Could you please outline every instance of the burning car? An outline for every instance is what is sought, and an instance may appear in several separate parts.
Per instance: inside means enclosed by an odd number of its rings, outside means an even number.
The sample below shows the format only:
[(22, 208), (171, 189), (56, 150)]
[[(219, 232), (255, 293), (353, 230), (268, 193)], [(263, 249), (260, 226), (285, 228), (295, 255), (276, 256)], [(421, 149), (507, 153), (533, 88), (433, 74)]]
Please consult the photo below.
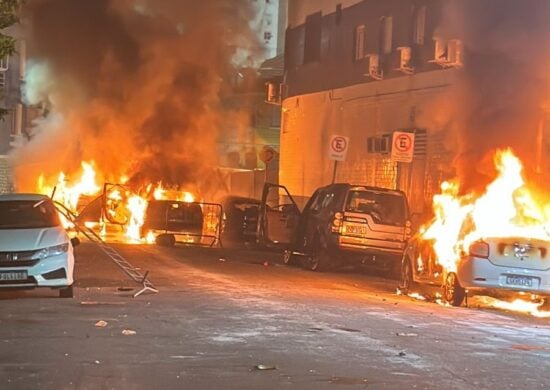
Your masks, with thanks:
[(496, 152), (495, 163), (498, 175), (486, 188), (484, 194), (478, 195), (471, 193), (461, 194), (457, 183), (447, 182), (442, 183), (442, 192), (434, 197), (434, 220), (409, 241), (402, 260), (400, 291), (408, 294), (418, 284), (443, 287), (444, 299), (453, 306), (461, 305), (467, 295), (507, 295), (514, 292), (523, 292), (543, 296), (550, 296), (550, 208), (542, 195), (534, 193), (522, 178), (522, 162), (509, 150)]
[(409, 242), (402, 261), (400, 290), (404, 293), (414, 290), (415, 285), (420, 284), (442, 286), (444, 299), (453, 306), (460, 306), (465, 298), (467, 293), (471, 295), (504, 295), (508, 292), (526, 292), (537, 295), (550, 296), (550, 241), (546, 241), (526, 238), (487, 238), (478, 240), (469, 245), (468, 253), (463, 253), (457, 263), (456, 270), (448, 271), (439, 262), (433, 247), (433, 240), (424, 240), (419, 234), (413, 239)]
[(156, 243), (165, 246), (172, 246), (177, 242), (176, 237), (181, 236), (185, 242), (192, 243), (200, 243), (203, 231), (203, 213), (200, 204), (180, 201), (162, 200), (153, 200), (148, 203), (144, 218), (144, 222), (141, 228), (141, 236), (145, 237), (151, 233), (156, 237)]
[(74, 262), (73, 247), (79, 243), (78, 239), (74, 238), (70, 240), (60, 221), (57, 210), (51, 200), (44, 195), (26, 194), (8, 194), (0, 196), (0, 288), (24, 288), (47, 287), (60, 289), (59, 293), (60, 297), (73, 297), (73, 278)]

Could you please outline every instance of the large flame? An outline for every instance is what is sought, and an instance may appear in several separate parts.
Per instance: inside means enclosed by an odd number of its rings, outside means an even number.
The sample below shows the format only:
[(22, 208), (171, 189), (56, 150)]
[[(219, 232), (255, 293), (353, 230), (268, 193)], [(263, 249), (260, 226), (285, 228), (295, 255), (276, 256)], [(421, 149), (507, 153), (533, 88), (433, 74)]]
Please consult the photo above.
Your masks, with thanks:
[(457, 264), (463, 253), (467, 253), (471, 243), (484, 238), (497, 237), (524, 237), (550, 241), (550, 209), (548, 205), (544, 206), (538, 202), (522, 177), (522, 164), (510, 149), (498, 151), (495, 156), (495, 164), (498, 174), (497, 178), (487, 187), (484, 194), (477, 197), (473, 194), (459, 195), (459, 185), (455, 182), (444, 182), (441, 187), (442, 192), (434, 197), (434, 207), (435, 219), (424, 231), (422, 235), (426, 239), (433, 240), (438, 261), (448, 272), (456, 271)]
[[(155, 184), (151, 183), (145, 186), (143, 191), (138, 190), (134, 191), (127, 189), (121, 185), (116, 185), (108, 189), (105, 185), (105, 213), (108, 221), (125, 224), (124, 232), (126, 241), (133, 243), (140, 242), (153, 243), (155, 238), (151, 231), (142, 234), (141, 228), (144, 223), (147, 206), (150, 199), (161, 200), (174, 200), (188, 202), (195, 202), (195, 197), (190, 192), (177, 189), (167, 188), (160, 182)], [(83, 196), (92, 198), (101, 196), (103, 188), (99, 186), (96, 180), (98, 176), (93, 162), (82, 162), (81, 167), (80, 177), (72, 183), (64, 172), (59, 173), (56, 179), (48, 180), (42, 175), (38, 178), (37, 192), (53, 196), (54, 200), (62, 204), (77, 215), (80, 210), (79, 202)], [(86, 226), (92, 228), (101, 227), (100, 234), (106, 235), (105, 221), (97, 221), (100, 223), (87, 222)], [(63, 224), (67, 229), (73, 225), (61, 215)], [(122, 176), (120, 181), (123, 185), (128, 180), (126, 176)], [(70, 175), (74, 178), (79, 175)]]

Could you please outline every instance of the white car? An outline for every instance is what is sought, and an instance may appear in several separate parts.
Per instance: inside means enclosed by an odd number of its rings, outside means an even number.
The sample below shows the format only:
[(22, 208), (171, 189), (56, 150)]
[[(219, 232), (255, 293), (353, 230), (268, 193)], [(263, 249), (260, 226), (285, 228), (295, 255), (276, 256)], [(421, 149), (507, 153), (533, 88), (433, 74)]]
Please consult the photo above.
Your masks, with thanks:
[(415, 284), (442, 286), (445, 300), (455, 306), (461, 305), (466, 295), (504, 295), (515, 292), (523, 292), (543, 296), (550, 296), (550, 241), (521, 238), (488, 238), (475, 242), (470, 245), (468, 253), (464, 254), (458, 262), (456, 272), (447, 272), (439, 265), (430, 240), (424, 240), (417, 235), (409, 243), (403, 256), (400, 289), (403, 292), (413, 289)]
[(53, 203), (47, 196), (35, 194), (5, 194), (0, 196), (0, 288), (25, 288), (46, 287), (59, 289), (59, 297), (73, 297), (73, 281), (74, 260), (73, 247), (79, 243), (77, 238), (70, 239), (60, 221), (58, 213)]

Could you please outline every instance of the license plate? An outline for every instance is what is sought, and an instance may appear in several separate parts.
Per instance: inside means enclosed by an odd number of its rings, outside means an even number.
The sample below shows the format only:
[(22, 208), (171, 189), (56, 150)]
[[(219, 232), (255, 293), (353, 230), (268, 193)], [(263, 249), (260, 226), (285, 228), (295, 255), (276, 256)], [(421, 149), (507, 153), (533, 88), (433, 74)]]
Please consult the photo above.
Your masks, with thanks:
[(25, 271), (19, 271), (17, 272), (0, 272), (0, 281), (16, 281), (25, 280), (29, 277), (27, 277), (27, 272)]
[(367, 234), (367, 230), (365, 226), (357, 225), (346, 225), (346, 233), (348, 234), (359, 235), (363, 236)]
[(533, 278), (521, 276), (507, 276), (506, 279), (506, 284), (515, 286), (526, 287), (532, 287), (533, 285)]

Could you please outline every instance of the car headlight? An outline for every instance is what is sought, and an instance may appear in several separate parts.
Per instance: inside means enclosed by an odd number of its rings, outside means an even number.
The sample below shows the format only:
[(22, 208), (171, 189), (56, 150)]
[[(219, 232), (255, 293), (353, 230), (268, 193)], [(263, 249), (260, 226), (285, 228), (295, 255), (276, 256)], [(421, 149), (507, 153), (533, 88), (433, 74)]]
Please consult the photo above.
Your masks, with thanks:
[(67, 252), (69, 247), (69, 243), (65, 243), (58, 245), (45, 248), (44, 248), (34, 253), (33, 258), (33, 259), (38, 260), (46, 259), (47, 258), (60, 255)]

